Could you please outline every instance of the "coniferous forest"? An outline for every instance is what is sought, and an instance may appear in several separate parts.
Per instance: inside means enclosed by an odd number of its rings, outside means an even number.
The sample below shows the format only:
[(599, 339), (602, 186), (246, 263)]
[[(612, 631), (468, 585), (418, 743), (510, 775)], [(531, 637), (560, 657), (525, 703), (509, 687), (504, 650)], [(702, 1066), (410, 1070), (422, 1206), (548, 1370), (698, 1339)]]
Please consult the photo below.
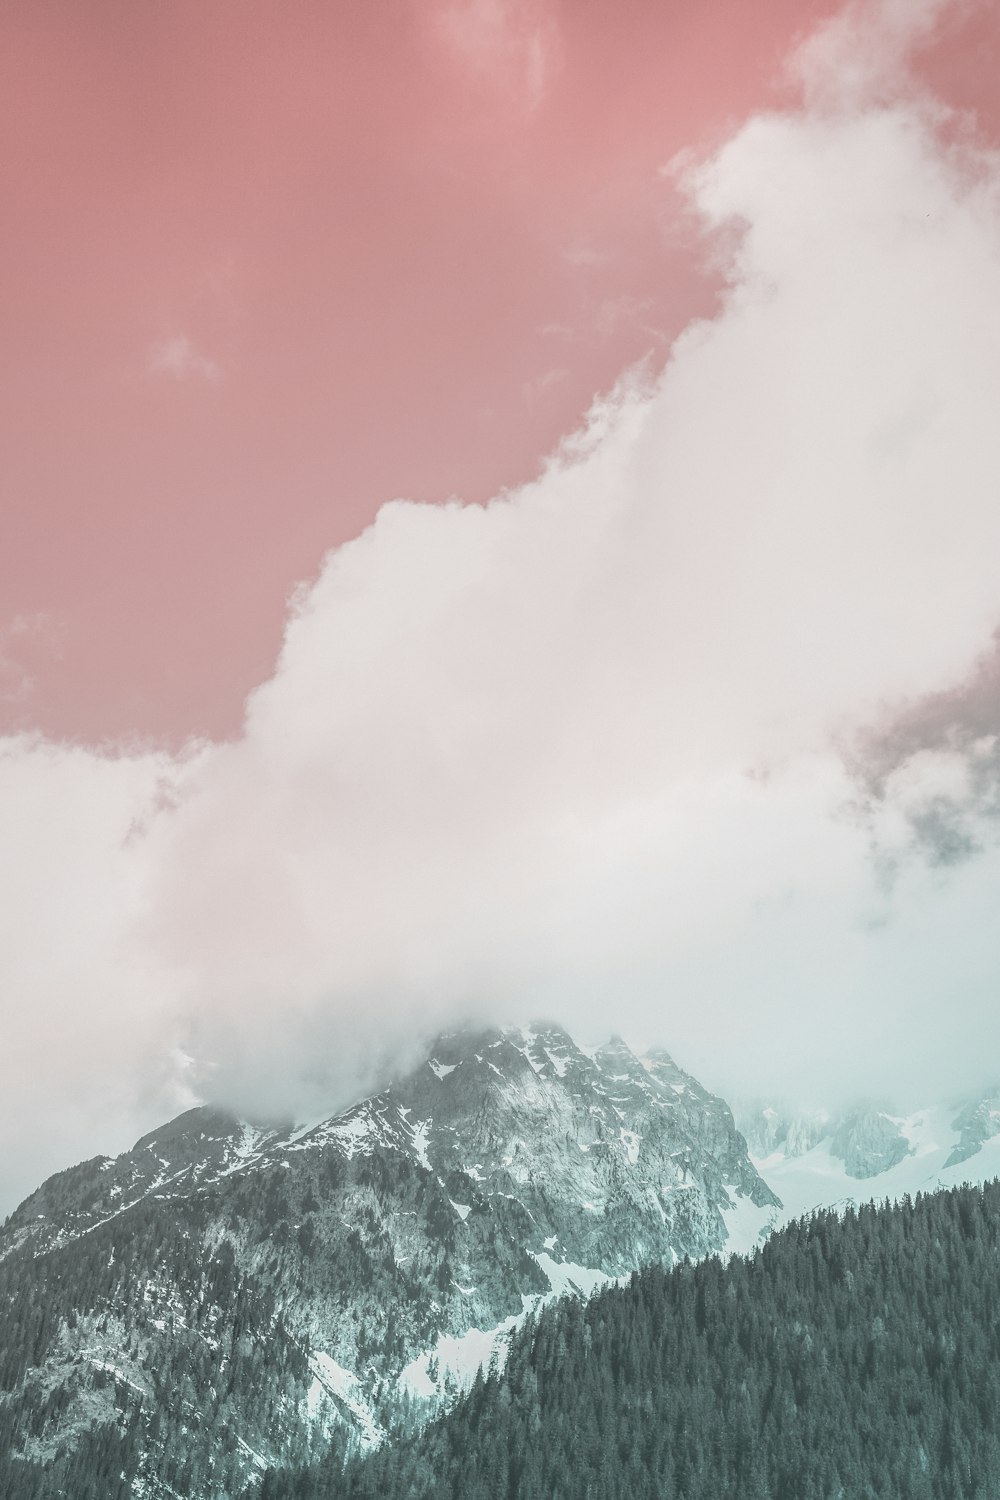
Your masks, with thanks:
[(504, 1372), (482, 1377), (458, 1407), (414, 1439), (351, 1462), (343, 1472), (338, 1457), (312, 1470), (265, 1475), (261, 1500), (591, 1500), (925, 1500), (994, 1500), (1000, 1492), (1000, 1183), (962, 1188), (879, 1207), (822, 1213), (784, 1228), (750, 1257), (644, 1270), (585, 1304), (568, 1301), (544, 1312), (515, 1338)]

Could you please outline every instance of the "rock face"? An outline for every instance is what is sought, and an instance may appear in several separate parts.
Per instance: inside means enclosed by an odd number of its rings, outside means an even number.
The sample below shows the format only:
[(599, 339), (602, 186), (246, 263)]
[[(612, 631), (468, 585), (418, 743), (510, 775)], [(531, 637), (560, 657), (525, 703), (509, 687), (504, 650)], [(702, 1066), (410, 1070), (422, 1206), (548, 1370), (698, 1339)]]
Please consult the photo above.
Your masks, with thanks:
[(859, 1179), (868, 1179), (890, 1169), (910, 1154), (911, 1148), (898, 1122), (881, 1112), (866, 1108), (857, 1108), (844, 1117), (833, 1134), (830, 1147), (831, 1153), (842, 1160), (849, 1175)]
[(945, 1166), (952, 1166), (967, 1160), (977, 1154), (986, 1142), (1000, 1134), (1000, 1090), (993, 1090), (988, 1096), (972, 1102), (962, 1108), (952, 1122), (953, 1128), (960, 1132), (959, 1137), (948, 1158)]
[[(557, 1027), (443, 1035), (422, 1067), (354, 1107), (306, 1130), (260, 1130), (215, 1109), (190, 1110), (115, 1160), (98, 1159), (51, 1178), (14, 1213), (0, 1234), (0, 1454), (9, 1454), (4, 1493), (15, 1499), (10, 1473), (47, 1476), (33, 1495), (234, 1496), (252, 1492), (263, 1466), (304, 1460), (331, 1444), (375, 1443), (386, 1429), (422, 1419), (472, 1373), (525, 1311), (556, 1291), (588, 1289), (648, 1262), (702, 1256), (727, 1245), (726, 1213), (778, 1208), (777, 1199), (756, 1172), (728, 1108), (660, 1051), (639, 1059), (619, 1039), (590, 1054)], [(100, 1471), (115, 1479), (91, 1493), (75, 1475)]]
[(797, 1158), (809, 1151), (830, 1133), (831, 1127), (828, 1117), (823, 1113), (791, 1114), (771, 1106), (750, 1105), (737, 1111), (737, 1122), (748, 1143), (749, 1149), (756, 1159), (766, 1158), (780, 1149), (786, 1157)]
[(778, 1152), (785, 1160), (803, 1158), (818, 1145), (825, 1142), (831, 1155), (843, 1162), (847, 1175), (858, 1180), (867, 1180), (889, 1170), (910, 1154), (912, 1149), (899, 1120), (869, 1106), (859, 1107), (834, 1118), (822, 1113), (795, 1114), (766, 1106), (750, 1105), (737, 1110), (738, 1121), (754, 1159), (762, 1163)]

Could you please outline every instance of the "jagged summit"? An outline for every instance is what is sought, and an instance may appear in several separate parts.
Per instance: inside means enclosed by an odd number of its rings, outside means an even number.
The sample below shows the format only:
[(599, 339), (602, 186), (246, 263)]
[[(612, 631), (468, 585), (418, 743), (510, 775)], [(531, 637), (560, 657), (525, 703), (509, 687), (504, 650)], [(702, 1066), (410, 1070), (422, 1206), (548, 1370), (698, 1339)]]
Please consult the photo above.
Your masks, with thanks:
[[(609, 1195), (636, 1198), (635, 1212), (671, 1224), (671, 1238), (651, 1253), (699, 1253), (726, 1240), (722, 1220), (711, 1217), (729, 1208), (728, 1188), (762, 1206), (778, 1201), (751, 1166), (728, 1107), (682, 1070), (662, 1048), (638, 1057), (618, 1035), (592, 1051), (580, 1048), (565, 1029), (551, 1022), (525, 1027), (460, 1028), (440, 1033), (422, 1064), (376, 1093), (309, 1126), (262, 1127), (213, 1105), (196, 1106), (149, 1133), (119, 1158), (97, 1158), (50, 1179), (10, 1216), (3, 1254), (29, 1236), (37, 1252), (123, 1215), (151, 1196), (164, 1201), (204, 1192), (224, 1180), (286, 1166), (304, 1153), (329, 1149), (348, 1159), (388, 1152), (439, 1176), (466, 1172), (469, 1150), (488, 1159), (469, 1180), (477, 1184), (486, 1168), (505, 1184), (526, 1173), (547, 1184), (548, 1199), (569, 1168), (574, 1184), (596, 1190), (582, 1200), (607, 1202)], [(706, 1190), (696, 1228), (691, 1208), (672, 1201), (672, 1188), (694, 1179)], [(624, 1246), (616, 1258), (605, 1243), (594, 1259), (610, 1274), (620, 1274), (638, 1262), (636, 1252)]]

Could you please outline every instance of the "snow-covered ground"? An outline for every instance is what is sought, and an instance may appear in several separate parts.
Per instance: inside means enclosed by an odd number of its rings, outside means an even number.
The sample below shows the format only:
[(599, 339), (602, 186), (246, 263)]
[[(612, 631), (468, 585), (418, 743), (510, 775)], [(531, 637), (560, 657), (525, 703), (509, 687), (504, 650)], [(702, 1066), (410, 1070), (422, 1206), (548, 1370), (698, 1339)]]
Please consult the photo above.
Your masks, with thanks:
[[(439, 1398), (450, 1391), (456, 1394), (471, 1387), (478, 1369), (488, 1370), (494, 1360), (502, 1369), (512, 1334), (529, 1313), (562, 1295), (587, 1296), (615, 1280), (604, 1272), (572, 1263), (556, 1261), (547, 1251), (529, 1252), (549, 1280), (550, 1292), (539, 1296), (523, 1296), (523, 1314), (509, 1317), (491, 1330), (472, 1328), (460, 1335), (439, 1334), (434, 1348), (419, 1355), (399, 1374), (400, 1389), (422, 1398)], [(547, 1243), (548, 1249), (554, 1248), (554, 1236)]]
[(439, 1335), (433, 1350), (425, 1351), (402, 1370), (398, 1382), (400, 1388), (416, 1396), (431, 1399), (440, 1397), (449, 1387), (457, 1393), (471, 1386), (479, 1369), (488, 1370), (494, 1357), (501, 1366), (505, 1358), (511, 1333), (523, 1320), (523, 1315), (508, 1318), (497, 1327), (489, 1330), (472, 1328), (460, 1335)]
[(377, 1420), (355, 1375), (324, 1352), (316, 1351), (309, 1356), (309, 1365), (314, 1378), (307, 1396), (309, 1416), (315, 1419), (320, 1410), (324, 1397), (332, 1398), (336, 1404), (347, 1408), (365, 1446), (370, 1448), (378, 1445), (384, 1437), (384, 1432)]
[(741, 1196), (730, 1190), (732, 1208), (723, 1211), (728, 1237), (722, 1254), (746, 1254), (760, 1244), (762, 1237), (774, 1227), (782, 1211), (772, 1206), (758, 1207), (749, 1197)]

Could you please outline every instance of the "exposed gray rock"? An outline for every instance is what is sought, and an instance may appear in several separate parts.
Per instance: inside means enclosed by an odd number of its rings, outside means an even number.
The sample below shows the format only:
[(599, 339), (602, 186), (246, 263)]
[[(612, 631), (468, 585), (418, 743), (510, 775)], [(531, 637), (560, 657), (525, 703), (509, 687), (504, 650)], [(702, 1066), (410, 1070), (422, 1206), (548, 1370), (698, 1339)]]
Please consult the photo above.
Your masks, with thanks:
[(871, 1178), (893, 1167), (913, 1150), (898, 1125), (884, 1113), (868, 1107), (859, 1107), (847, 1114), (839, 1123), (831, 1139), (830, 1151), (842, 1160), (849, 1175), (859, 1179)]
[(1000, 1091), (993, 1090), (987, 1096), (963, 1107), (952, 1122), (954, 1128), (960, 1131), (960, 1139), (951, 1152), (945, 1164), (951, 1166), (966, 1160), (979, 1152), (985, 1142), (1000, 1134)]
[(871, 1178), (893, 1167), (910, 1152), (910, 1147), (898, 1124), (882, 1112), (865, 1105), (833, 1118), (823, 1112), (793, 1113), (772, 1106), (746, 1105), (738, 1108), (738, 1120), (754, 1157), (759, 1161), (778, 1153), (787, 1158), (801, 1157), (825, 1140), (832, 1155), (842, 1160), (849, 1175), (859, 1179)]
[(793, 1113), (767, 1105), (749, 1104), (736, 1108), (737, 1125), (747, 1140), (750, 1151), (755, 1158), (762, 1159), (778, 1151), (789, 1157), (801, 1157), (831, 1133), (831, 1123), (828, 1116), (822, 1113)]

